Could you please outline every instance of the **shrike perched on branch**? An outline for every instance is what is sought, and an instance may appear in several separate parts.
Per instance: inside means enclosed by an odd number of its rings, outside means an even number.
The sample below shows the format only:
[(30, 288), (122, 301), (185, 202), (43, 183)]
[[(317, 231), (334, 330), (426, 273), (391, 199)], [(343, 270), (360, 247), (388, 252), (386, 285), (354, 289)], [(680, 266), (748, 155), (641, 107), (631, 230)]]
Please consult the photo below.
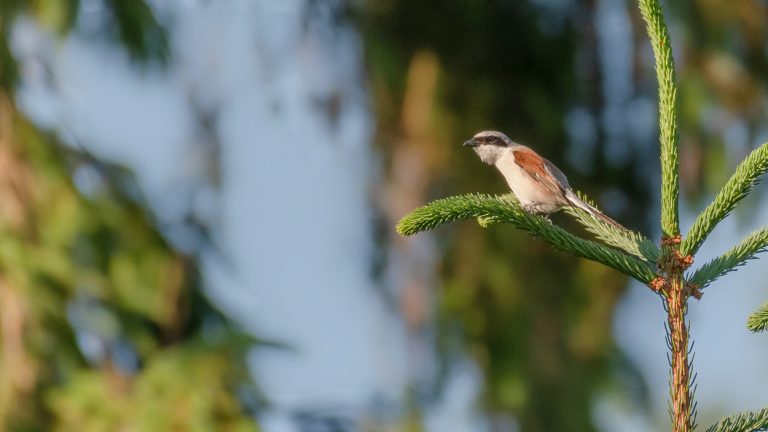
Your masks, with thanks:
[(495, 166), (502, 174), (523, 208), (526, 212), (548, 215), (568, 206), (580, 208), (598, 219), (618, 227), (622, 226), (579, 198), (572, 190), (566, 177), (554, 164), (539, 155), (528, 147), (516, 143), (501, 132), (493, 131), (478, 132), (472, 139), (465, 141), (464, 146), (472, 147), (484, 163)]

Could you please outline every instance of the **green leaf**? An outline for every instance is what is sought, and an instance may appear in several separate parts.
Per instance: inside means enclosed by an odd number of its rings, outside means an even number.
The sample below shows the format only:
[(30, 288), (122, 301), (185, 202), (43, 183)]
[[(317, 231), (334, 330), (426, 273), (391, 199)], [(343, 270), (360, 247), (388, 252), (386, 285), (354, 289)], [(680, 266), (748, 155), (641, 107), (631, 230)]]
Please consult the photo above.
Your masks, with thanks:
[(557, 249), (573, 255), (596, 261), (620, 271), (644, 283), (650, 282), (655, 276), (650, 266), (635, 257), (597, 243), (577, 237), (552, 223), (543, 217), (525, 212), (511, 194), (496, 196), (477, 194), (469, 194), (437, 200), (410, 213), (399, 222), (396, 228), (401, 235), (412, 235), (419, 232), (433, 229), (445, 223), (472, 218), (479, 218), (482, 224), (509, 223), (550, 244)]
[(758, 182), (760, 177), (768, 170), (768, 142), (753, 151), (738, 167), (735, 172), (715, 198), (713, 202), (698, 216), (682, 243), (681, 248), (683, 255), (694, 255), (699, 248), (718, 223), (722, 220), (734, 209), (738, 202), (748, 195), (754, 185)]
[(768, 302), (765, 302), (754, 312), (750, 315), (747, 321), (747, 327), (750, 331), (755, 332), (762, 332), (768, 330)]
[(741, 413), (721, 419), (719, 422), (709, 427), (706, 432), (748, 432), (766, 430), (768, 427), (768, 408), (761, 410)]
[[(607, 223), (592, 216), (584, 210), (574, 207), (567, 207), (563, 210), (574, 217), (586, 230), (595, 235), (598, 239), (607, 244), (644, 260), (650, 264), (656, 265), (660, 252), (653, 242), (641, 234), (625, 228), (623, 229)], [(593, 207), (597, 208), (592, 201), (582, 194), (577, 191), (577, 195), (585, 202)]]
[(701, 288), (705, 287), (721, 276), (735, 270), (739, 266), (743, 265), (748, 260), (756, 258), (756, 254), (763, 252), (768, 245), (768, 228), (764, 228), (754, 232), (747, 237), (738, 245), (728, 251), (719, 257), (714, 259), (697, 270), (687, 281), (696, 285)]
[(657, 78), (659, 85), (659, 118), (661, 157), (662, 185), (661, 204), (661, 222), (663, 234), (669, 237), (679, 234), (678, 196), (679, 186), (679, 180), (678, 167), (679, 163), (678, 152), (677, 91), (675, 85), (675, 66), (672, 54), (670, 38), (658, 0), (639, 0), (639, 7), (646, 26), (653, 50), (655, 59)]

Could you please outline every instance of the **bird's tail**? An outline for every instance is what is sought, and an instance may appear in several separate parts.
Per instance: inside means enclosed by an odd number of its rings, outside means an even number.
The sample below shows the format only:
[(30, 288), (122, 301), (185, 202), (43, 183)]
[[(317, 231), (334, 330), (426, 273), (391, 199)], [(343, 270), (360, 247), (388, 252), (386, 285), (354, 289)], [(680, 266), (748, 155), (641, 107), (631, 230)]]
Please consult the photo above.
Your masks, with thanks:
[(601, 212), (596, 208), (589, 204), (585, 202), (574, 193), (568, 189), (566, 196), (567, 200), (575, 207), (577, 207), (585, 211), (597, 219), (607, 223), (621, 229), (627, 230), (627, 228), (612, 219)]

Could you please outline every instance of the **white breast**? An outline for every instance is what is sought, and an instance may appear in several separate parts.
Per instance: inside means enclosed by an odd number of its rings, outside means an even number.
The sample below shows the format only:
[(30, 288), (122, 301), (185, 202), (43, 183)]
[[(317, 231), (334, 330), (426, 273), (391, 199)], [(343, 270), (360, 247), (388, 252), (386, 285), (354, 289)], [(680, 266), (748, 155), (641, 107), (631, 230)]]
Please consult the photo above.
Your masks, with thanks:
[(544, 213), (551, 213), (559, 210), (562, 206), (559, 197), (553, 197), (551, 192), (541, 186), (515, 162), (513, 151), (510, 148), (503, 156), (498, 159), (495, 165), (504, 177), (511, 190), (523, 206), (536, 209), (536, 211)]

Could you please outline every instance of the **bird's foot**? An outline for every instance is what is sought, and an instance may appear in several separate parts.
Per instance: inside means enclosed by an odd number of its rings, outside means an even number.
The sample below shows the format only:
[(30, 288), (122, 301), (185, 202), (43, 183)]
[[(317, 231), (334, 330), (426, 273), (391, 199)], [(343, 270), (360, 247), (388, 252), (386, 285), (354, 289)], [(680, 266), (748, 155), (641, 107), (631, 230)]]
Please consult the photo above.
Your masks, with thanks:
[(545, 219), (551, 224), (553, 223), (551, 219), (551, 215), (549, 213), (543, 212), (540, 209), (536, 204), (526, 204), (521, 206), (524, 211), (530, 214), (538, 215)]

